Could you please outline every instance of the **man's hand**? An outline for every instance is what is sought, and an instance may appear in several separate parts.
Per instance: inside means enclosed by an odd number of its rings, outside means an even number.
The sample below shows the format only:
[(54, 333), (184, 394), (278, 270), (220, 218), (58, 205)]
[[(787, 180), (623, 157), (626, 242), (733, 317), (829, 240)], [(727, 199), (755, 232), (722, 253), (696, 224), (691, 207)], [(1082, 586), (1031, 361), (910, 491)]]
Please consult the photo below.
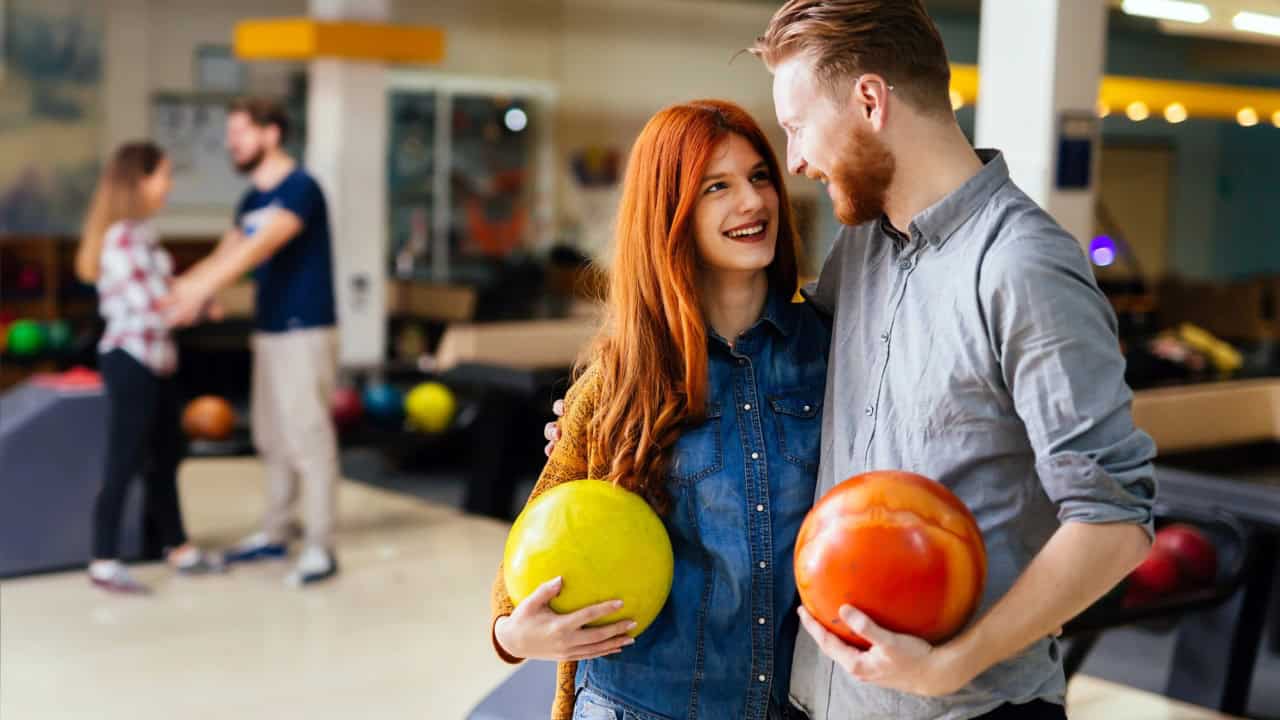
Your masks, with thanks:
[(212, 294), (190, 278), (184, 275), (176, 279), (172, 284), (168, 295), (160, 300), (158, 304), (171, 328), (178, 328), (192, 325), (200, 318)]
[(841, 619), (851, 630), (871, 643), (871, 649), (863, 651), (849, 645), (821, 625), (803, 607), (798, 610), (803, 626), (825, 654), (854, 678), (883, 687), (924, 696), (941, 696), (957, 692), (975, 677), (946, 646), (934, 647), (922, 639), (892, 632), (880, 627), (865, 614), (846, 604), (840, 608)]

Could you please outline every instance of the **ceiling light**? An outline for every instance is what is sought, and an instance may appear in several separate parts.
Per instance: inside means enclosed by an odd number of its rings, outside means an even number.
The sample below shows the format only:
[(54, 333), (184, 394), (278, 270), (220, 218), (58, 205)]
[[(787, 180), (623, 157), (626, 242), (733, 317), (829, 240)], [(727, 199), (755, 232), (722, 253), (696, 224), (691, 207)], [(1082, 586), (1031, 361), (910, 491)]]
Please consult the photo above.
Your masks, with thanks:
[(1164, 116), (1167, 121), (1172, 124), (1177, 124), (1185, 121), (1188, 117), (1187, 108), (1182, 103), (1174, 102), (1166, 107), (1164, 111)]
[(1241, 12), (1233, 17), (1232, 24), (1237, 30), (1276, 36), (1280, 36), (1280, 17), (1265, 14), (1249, 12)]
[(1204, 4), (1177, 0), (1124, 0), (1122, 7), (1123, 11), (1128, 14), (1171, 21), (1200, 24), (1207, 22), (1211, 17), (1211, 12)]

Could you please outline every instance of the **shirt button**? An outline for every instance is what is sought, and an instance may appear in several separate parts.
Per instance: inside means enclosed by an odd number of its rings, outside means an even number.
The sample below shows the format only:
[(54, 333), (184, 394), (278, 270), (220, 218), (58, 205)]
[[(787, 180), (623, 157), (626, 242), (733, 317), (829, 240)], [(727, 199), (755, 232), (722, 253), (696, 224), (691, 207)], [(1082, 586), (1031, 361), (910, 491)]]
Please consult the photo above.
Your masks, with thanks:
[(762, 617), (758, 618), (758, 624), (761, 625), (765, 625), (766, 623), (766, 618)]
[(759, 561), (759, 566), (761, 569), (765, 569), (767, 567), (767, 563), (764, 561)]
[(757, 512), (764, 512), (765, 507), (761, 504), (758, 504), (756, 507)]
[(760, 459), (759, 458), (759, 454), (755, 452), (754, 451), (751, 455), (751, 459), (756, 460)]
[(738, 359), (738, 363), (741, 367), (741, 365), (746, 365), (747, 361), (743, 358), (739, 358), (741, 359)]
[(744, 404), (743, 408), (745, 412), (746, 411), (750, 411), (751, 409), (751, 405), (749, 404)]
[(806, 405), (804, 406), (803, 407), (803, 412), (808, 412), (811, 410), (811, 406), (807, 405)]
[(881, 341), (886, 343), (889, 341), (890, 337), (889, 333), (885, 332), (880, 335), (880, 339)]
[(872, 416), (874, 413), (874, 408), (872, 405), (868, 405), (865, 409), (865, 414), (868, 416)]
[(762, 683), (767, 681), (767, 679), (766, 675), (762, 674), (758, 676), (758, 680)]
[(911, 269), (911, 261), (907, 260), (902, 260), (899, 264), (900, 269), (905, 271)]

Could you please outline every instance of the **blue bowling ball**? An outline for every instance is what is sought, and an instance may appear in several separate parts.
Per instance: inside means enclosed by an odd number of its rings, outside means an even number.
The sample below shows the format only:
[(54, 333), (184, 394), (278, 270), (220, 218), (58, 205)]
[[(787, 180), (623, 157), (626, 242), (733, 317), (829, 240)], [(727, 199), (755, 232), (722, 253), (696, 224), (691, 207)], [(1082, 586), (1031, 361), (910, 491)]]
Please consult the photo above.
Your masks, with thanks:
[(398, 389), (386, 383), (375, 383), (370, 385), (364, 390), (363, 397), (364, 409), (369, 418), (380, 425), (391, 426), (400, 424), (403, 420), (403, 393)]

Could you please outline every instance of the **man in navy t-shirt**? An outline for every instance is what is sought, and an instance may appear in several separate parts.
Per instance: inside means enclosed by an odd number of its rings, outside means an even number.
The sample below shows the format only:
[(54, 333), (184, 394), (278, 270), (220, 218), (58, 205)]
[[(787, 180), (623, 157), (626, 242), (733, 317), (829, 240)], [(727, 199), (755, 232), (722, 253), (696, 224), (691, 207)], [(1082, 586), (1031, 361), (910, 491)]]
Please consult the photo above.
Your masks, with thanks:
[(256, 328), (262, 333), (280, 333), (302, 328), (335, 326), (335, 317), (328, 215), (324, 197), (316, 181), (302, 169), (296, 167), (281, 182), (266, 191), (251, 187), (241, 200), (236, 213), (236, 225), (246, 238), (252, 238), (282, 209), (302, 220), (301, 231), (253, 271), (256, 284)]
[(238, 170), (253, 181), (237, 208), (234, 228), (226, 233), (212, 254), (176, 281), (167, 302), (170, 321), (179, 326), (194, 322), (202, 308), (216, 292), (252, 270), (256, 281), (256, 331), (253, 336), (252, 432), (267, 471), (268, 504), (263, 529), (230, 550), (227, 560), (235, 562), (284, 557), (300, 480), (306, 544), (288, 581), (299, 586), (333, 576), (337, 569), (332, 540), (337, 476), (337, 446), (329, 408), (337, 371), (337, 340), (330, 232), (327, 207), (320, 186), (282, 148), (288, 129), (287, 115), (277, 103), (259, 98), (236, 101), (227, 112), (227, 148)]

